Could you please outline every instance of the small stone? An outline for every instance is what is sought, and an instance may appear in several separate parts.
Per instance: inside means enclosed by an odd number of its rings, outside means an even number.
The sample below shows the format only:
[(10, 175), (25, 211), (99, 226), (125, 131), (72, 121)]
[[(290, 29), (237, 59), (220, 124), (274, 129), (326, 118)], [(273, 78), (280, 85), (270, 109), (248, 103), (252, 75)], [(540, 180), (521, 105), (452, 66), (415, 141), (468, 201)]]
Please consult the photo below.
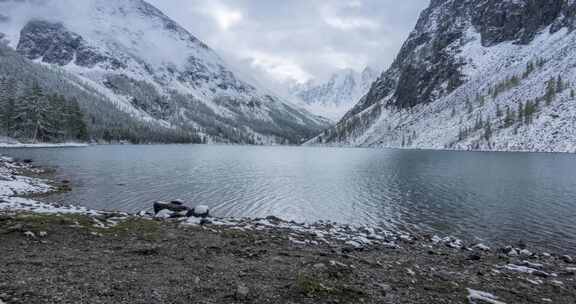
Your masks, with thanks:
[(478, 261), (482, 259), (482, 255), (479, 253), (473, 253), (468, 256), (468, 260), (474, 261)]
[(316, 263), (318, 264), (314, 264), (313, 267), (314, 268), (318, 270), (323, 270), (327, 268), (327, 266), (323, 263)]
[(546, 278), (550, 276), (548, 273), (542, 271), (536, 270), (532, 272), (532, 275), (543, 278)]
[(180, 206), (184, 205), (184, 204), (183, 200), (177, 199), (173, 200), (172, 199), (171, 203), (176, 205), (180, 205)]
[(564, 285), (565, 284), (561, 281), (556, 280), (552, 280), (551, 283), (553, 285), (559, 287), (563, 287)]
[(212, 224), (212, 221), (206, 218), (202, 218), (200, 221), (200, 225), (208, 225)]
[(40, 235), (38, 236), (44, 238), (48, 236), (48, 233), (45, 231), (40, 231), (38, 235)]
[(208, 206), (202, 205), (200, 205), (193, 208), (193, 215), (196, 217), (202, 217), (204, 218), (209, 216), (209, 214), (210, 210)]
[(337, 261), (331, 260), (330, 263), (331, 266), (344, 268), (348, 268), (349, 266), (343, 263)]
[(33, 232), (29, 231), (25, 231), (27, 232), (24, 232), (24, 235), (27, 237), (31, 238), (35, 238), (36, 236)]
[(490, 247), (487, 246), (481, 243), (479, 244), (477, 244), (473, 246), (474, 249), (478, 249), (482, 251), (491, 251)]
[(158, 201), (153, 204), (154, 213), (157, 215), (159, 213), (164, 210), (167, 210), (176, 213), (185, 213), (191, 211), (188, 207), (181, 205), (177, 203), (173, 203), (173, 202), (169, 203)]
[(275, 216), (269, 216), (265, 218), (267, 220), (273, 222), (282, 222), (282, 219), (279, 218)]
[(244, 284), (239, 284), (237, 287), (235, 295), (235, 298), (242, 301), (247, 300), (250, 292), (249, 288)]
[(392, 287), (390, 285), (382, 283), (378, 283), (374, 284), (379, 288), (383, 295), (388, 295), (386, 294), (392, 290)]
[(566, 262), (564, 263), (568, 263), (570, 264), (574, 263), (574, 259), (570, 256), (569, 255), (565, 255), (561, 257), (562, 261)]
[(512, 247), (509, 246), (505, 248), (504, 247), (503, 252), (509, 256), (517, 256), (519, 255), (519, 251), (516, 249)]
[(518, 253), (522, 256), (532, 256), (532, 252), (530, 252), (530, 251), (526, 249), (523, 249)]

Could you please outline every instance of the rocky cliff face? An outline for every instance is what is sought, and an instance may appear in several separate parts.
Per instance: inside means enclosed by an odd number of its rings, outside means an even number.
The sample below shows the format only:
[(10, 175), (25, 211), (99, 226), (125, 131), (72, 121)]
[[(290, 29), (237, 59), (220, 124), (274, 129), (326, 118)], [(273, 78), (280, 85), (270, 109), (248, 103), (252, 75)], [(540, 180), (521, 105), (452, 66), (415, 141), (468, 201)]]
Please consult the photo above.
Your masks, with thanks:
[(118, 109), (131, 115), (134, 119), (175, 129), (190, 130), (203, 135), (208, 141), (246, 143), (296, 143), (313, 136), (327, 125), (325, 121), (295, 106), (252, 85), (238, 77), (214, 51), (150, 4), (140, 0), (86, 0), (81, 3), (71, 0), (59, 0), (25, 1), (7, 0), (0, 2), (0, 11), (8, 17), (0, 21), (0, 30), (13, 48), (28, 59), (57, 67), (80, 78), (109, 99)]
[[(434, 0), (421, 15), (414, 30), (410, 35), (393, 64), (372, 86), (370, 90), (334, 129), (325, 132), (316, 142), (377, 146), (402, 147), (507, 150), (535, 150), (558, 151), (572, 150), (576, 140), (565, 131), (552, 129), (556, 122), (572, 123), (573, 110), (560, 110), (571, 101), (571, 84), (575, 73), (571, 67), (575, 52), (572, 47), (576, 10), (576, 2), (569, 0)], [(553, 85), (563, 87), (552, 97), (546, 97), (551, 78), (556, 80)], [(527, 102), (530, 108), (530, 123), (520, 122), (520, 117), (525, 118)], [(505, 111), (516, 116), (515, 121), (504, 122)], [(549, 141), (542, 141), (534, 136), (545, 136)], [(561, 85), (556, 84), (561, 74)], [(546, 102), (542, 99), (554, 99)]]
[(339, 71), (333, 74), (327, 82), (317, 83), (313, 81), (303, 84), (292, 86), (290, 91), (293, 96), (303, 103), (305, 108), (314, 113), (337, 121), (349, 110), (353, 107), (356, 101), (369, 91), (372, 82), (377, 78), (377, 73), (369, 67), (366, 67), (361, 73), (351, 69), (347, 69)]

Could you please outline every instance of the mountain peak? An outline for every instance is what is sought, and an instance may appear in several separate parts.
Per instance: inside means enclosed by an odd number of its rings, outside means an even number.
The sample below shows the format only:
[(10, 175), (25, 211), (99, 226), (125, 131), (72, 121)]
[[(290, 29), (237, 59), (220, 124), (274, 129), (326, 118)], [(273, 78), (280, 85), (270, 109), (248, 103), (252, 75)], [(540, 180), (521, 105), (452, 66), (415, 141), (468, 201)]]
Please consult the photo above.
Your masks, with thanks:
[[(570, 133), (576, 126), (574, 108), (567, 105), (573, 100), (574, 90), (569, 86), (576, 81), (576, 73), (573, 68), (573, 59), (576, 55), (573, 46), (576, 40), (576, 2), (572, 0), (433, 0), (428, 8), (422, 12), (416, 26), (402, 47), (391, 67), (376, 80), (366, 95), (344, 117), (335, 128), (318, 137), (319, 142), (371, 146), (482, 150), (556, 151), (573, 152), (576, 140)], [(551, 85), (561, 89), (551, 90)]]
[(84, 0), (39, 0), (19, 1), (0, 1), (0, 11), (12, 18), (0, 22), (0, 30), (10, 42), (10, 46), (27, 59), (50, 65), (58, 66), (91, 86), (92, 90), (106, 96), (117, 109), (130, 114), (136, 120), (205, 135), (211, 141), (250, 143), (298, 143), (304, 138), (313, 136), (325, 126), (325, 121), (272, 95), (268, 91), (259, 89), (237, 74), (210, 48), (151, 4), (141, 0)]
[(333, 73), (327, 82), (310, 82), (304, 85), (291, 87), (291, 94), (303, 104), (305, 108), (314, 113), (336, 120), (340, 118), (348, 110), (365, 94), (376, 77), (370, 68), (366, 67), (361, 73), (351, 68), (341, 69)]

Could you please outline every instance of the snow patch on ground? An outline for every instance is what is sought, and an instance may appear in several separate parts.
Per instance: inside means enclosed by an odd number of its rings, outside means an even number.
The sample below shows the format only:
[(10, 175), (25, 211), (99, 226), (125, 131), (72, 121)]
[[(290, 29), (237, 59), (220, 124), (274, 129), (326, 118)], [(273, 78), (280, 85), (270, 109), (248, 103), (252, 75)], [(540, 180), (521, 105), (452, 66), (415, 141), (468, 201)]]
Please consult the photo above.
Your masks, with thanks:
[(96, 215), (101, 214), (101, 212), (88, 209), (89, 208), (74, 206), (57, 206), (40, 202), (31, 199), (20, 197), (22, 196), (44, 194), (49, 193), (55, 190), (49, 183), (49, 181), (38, 178), (30, 177), (22, 175), (23, 170), (34, 173), (41, 173), (43, 170), (34, 168), (29, 165), (16, 162), (10, 158), (0, 156), (0, 212), (30, 212), (44, 214), (75, 214)]
[(469, 303), (474, 304), (488, 303), (491, 304), (507, 304), (498, 300), (498, 297), (492, 294), (487, 292), (479, 291), (468, 288), (469, 295), (468, 296)]
[(34, 144), (16, 143), (0, 143), (0, 148), (68, 148), (75, 147), (79, 148), (82, 147), (86, 147), (90, 146), (88, 144), (80, 143), (38, 143)]

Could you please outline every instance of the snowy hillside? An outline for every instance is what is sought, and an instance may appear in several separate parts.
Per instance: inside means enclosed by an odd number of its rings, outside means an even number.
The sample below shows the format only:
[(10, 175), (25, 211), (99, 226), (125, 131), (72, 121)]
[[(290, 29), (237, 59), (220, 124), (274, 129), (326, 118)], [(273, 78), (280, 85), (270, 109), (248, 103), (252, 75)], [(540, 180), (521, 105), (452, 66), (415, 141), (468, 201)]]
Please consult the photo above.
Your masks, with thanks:
[(500, 0), (433, 0), (429, 8), (423, 12), (413, 32), (405, 43), (393, 65), (375, 82), (370, 91), (333, 129), (326, 131), (310, 143), (342, 145), (471, 150), (536, 151), (576, 152), (576, 33), (571, 30), (575, 27), (576, 3), (570, 0), (529, 1), (525, 0), (504, 1)]
[(290, 87), (290, 92), (296, 99), (302, 103), (303, 107), (314, 113), (331, 119), (335, 121), (339, 120), (347, 111), (351, 109), (360, 98), (369, 91), (371, 84), (377, 79), (377, 73), (368, 66), (362, 72), (358, 72), (352, 69), (347, 69), (341, 70), (333, 74), (327, 82), (318, 83), (313, 80), (303, 84), (295, 84)]
[(134, 119), (148, 123), (202, 134), (207, 141), (246, 143), (297, 143), (314, 135), (326, 126), (325, 121), (281, 99), (256, 88), (236, 76), (226, 65), (215, 52), (150, 4), (140, 0), (33, 0), (0, 0), (0, 36), (21, 55), (35, 62), (61, 68), (79, 78), (93, 89), (108, 98), (118, 110), (128, 114)]

